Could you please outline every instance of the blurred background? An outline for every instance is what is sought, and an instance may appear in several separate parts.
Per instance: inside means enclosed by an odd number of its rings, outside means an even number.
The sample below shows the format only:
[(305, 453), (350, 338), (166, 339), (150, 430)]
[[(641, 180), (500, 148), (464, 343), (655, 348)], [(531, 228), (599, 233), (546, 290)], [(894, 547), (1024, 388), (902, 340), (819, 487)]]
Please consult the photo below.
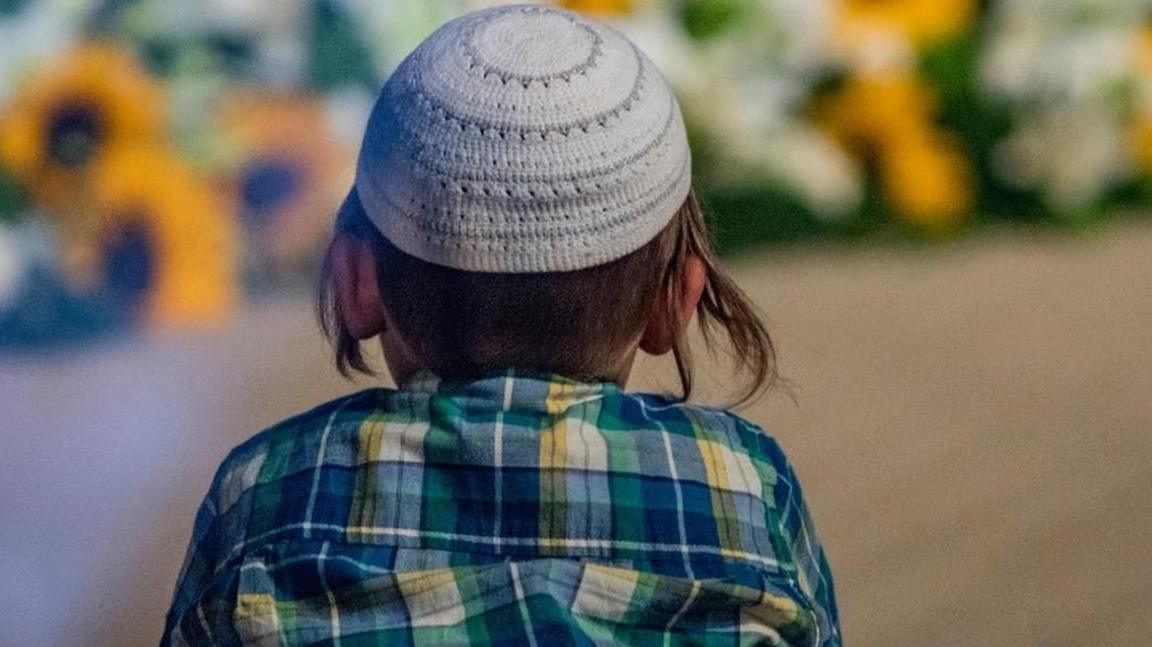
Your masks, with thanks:
[[(858, 645), (1031, 645), (1144, 644), (1152, 633), (1152, 147), (1152, 0), (573, 0), (554, 4), (597, 15), (627, 33), (655, 60), (681, 97), (695, 150), (696, 177), (720, 249), (775, 333), (788, 385), (743, 412), (779, 439), (796, 463), (834, 567), (847, 640)], [(156, 642), (198, 501), (227, 449), (282, 418), (373, 382), (348, 383), (338, 378), (312, 321), (310, 295), (335, 208), (350, 186), (362, 128), (378, 88), (408, 52), (444, 20), (494, 2), (442, 0), (0, 0), (0, 610), (0, 645), (144, 645)], [(657, 390), (674, 384), (668, 365), (645, 358), (632, 386)], [(724, 402), (725, 358), (706, 361), (703, 401)]]

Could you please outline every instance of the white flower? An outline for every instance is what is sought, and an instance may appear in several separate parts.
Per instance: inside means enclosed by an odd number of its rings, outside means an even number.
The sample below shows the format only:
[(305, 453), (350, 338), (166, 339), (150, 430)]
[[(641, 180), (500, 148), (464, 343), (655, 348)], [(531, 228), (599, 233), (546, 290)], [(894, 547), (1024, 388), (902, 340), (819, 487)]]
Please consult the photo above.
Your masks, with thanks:
[(828, 220), (845, 220), (859, 209), (864, 197), (864, 181), (860, 168), (842, 147), (818, 130), (794, 126), (780, 131), (763, 145), (772, 148), (772, 174), (794, 188), (816, 215)]
[(712, 73), (704, 64), (697, 44), (689, 38), (670, 11), (661, 10), (646, 12), (618, 20), (614, 24), (652, 60), (672, 87), (681, 93), (691, 93), (699, 91), (705, 86)]
[(56, 268), (56, 243), (52, 229), (41, 213), (32, 212), (27, 214), (19, 223), (11, 225), (0, 224), (0, 313), (9, 308), (27, 287), (25, 284), (32, 268)]
[(1127, 144), (1129, 129), (1128, 116), (1144, 102), (1140, 89), (1147, 86), (1147, 74), (1138, 60), (1139, 40), (1152, 0), (1004, 0), (994, 7), (981, 75), (985, 92), (992, 100), (1009, 105), (1020, 125), (997, 149), (996, 174), (1011, 184), (1040, 190), (1054, 209), (1073, 210), (1087, 206), (1113, 186), (1131, 177), (1135, 170)]
[(26, 73), (34, 67), (57, 58), (76, 45), (79, 40), (84, 20), (96, 6), (95, 0), (40, 0), (35, 2), (30, 2), (16, 15), (0, 20), (0, 107), (4, 104), (10, 94)]
[(816, 213), (828, 219), (844, 218), (858, 208), (863, 196), (863, 177), (852, 160), (840, 147), (797, 115), (812, 92), (812, 82), (817, 72), (830, 63), (832, 6), (829, 0), (755, 0), (749, 4), (755, 11), (742, 23), (704, 41), (691, 40), (672, 11), (656, 6), (615, 22), (656, 64), (680, 96), (686, 113), (693, 125), (713, 140), (724, 156), (719, 168), (703, 169), (710, 178), (724, 185), (768, 181), (790, 190)]
[(788, 68), (799, 69), (810, 69), (815, 66), (826, 64), (830, 57), (833, 44), (832, 27), (836, 10), (834, 0), (760, 0), (765, 9), (775, 16), (783, 34), (782, 59)]
[[(517, 4), (532, 3), (532, 0), (463, 0), (463, 4), (466, 10), (472, 11), (496, 6)], [(545, 2), (535, 2), (542, 4), (548, 4)]]
[[(306, 34), (307, 21), (311, 19), (310, 10), (312, 3), (307, 0), (204, 0), (197, 2), (182, 0), (141, 0), (126, 9), (123, 25), (125, 33), (121, 35), (140, 40), (159, 37), (177, 42), (193, 42), (206, 35), (225, 34), (244, 41), (254, 54), (255, 64), (266, 83), (278, 87), (294, 87), (303, 81), (306, 73), (308, 56)], [(194, 58), (199, 52), (183, 51), (182, 56)], [(203, 73), (202, 61), (196, 60), (197, 72)]]
[(222, 32), (261, 38), (274, 34), (299, 35), (299, 27), (311, 3), (306, 0), (201, 0), (195, 3), (184, 0), (142, 0), (127, 9), (128, 28), (135, 32), (167, 35), (179, 39), (196, 37), (205, 33)]
[(366, 90), (355, 86), (348, 86), (329, 93), (326, 97), (326, 111), (329, 128), (336, 139), (349, 145), (353, 148), (358, 147), (363, 136), (375, 99), (374, 95)]
[(445, 22), (463, 13), (466, 9), (461, 2), (454, 0), (342, 0), (341, 5), (353, 16), (374, 57), (375, 67), (382, 77), (388, 76), (403, 59), (425, 38)]
[(0, 225), (0, 312), (4, 312), (17, 295), (22, 282), (26, 265), (22, 256), (21, 248), (13, 232), (4, 225)]
[(996, 152), (996, 170), (1002, 179), (1022, 188), (1040, 189), (1052, 207), (1061, 211), (1073, 211), (1087, 206), (1106, 190), (1132, 173), (1133, 166), (1126, 149), (1127, 131), (1117, 126), (1119, 119), (1109, 113), (1108, 106), (1098, 105), (1093, 107), (1079, 106), (1039, 112), (1024, 121), (1016, 132), (1001, 144)]

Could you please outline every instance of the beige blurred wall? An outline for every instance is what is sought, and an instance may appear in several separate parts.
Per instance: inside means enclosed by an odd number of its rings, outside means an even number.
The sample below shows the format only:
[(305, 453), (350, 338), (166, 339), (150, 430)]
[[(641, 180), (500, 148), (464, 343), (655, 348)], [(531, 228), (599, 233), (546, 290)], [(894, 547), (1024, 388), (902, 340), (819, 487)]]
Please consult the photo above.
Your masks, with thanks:
[[(1152, 227), (1145, 222), (1078, 236), (994, 233), (930, 248), (803, 250), (761, 253), (736, 263), (738, 278), (767, 314), (793, 387), (745, 411), (781, 441), (798, 468), (837, 579), (846, 637), (852, 645), (956, 645), (1143, 644), (1152, 628), (1152, 399)], [(253, 303), (234, 324), (217, 331), (164, 332), (81, 351), (0, 359), (0, 645), (148, 645), (156, 642), (196, 506), (217, 464), (231, 446), (280, 419), (357, 387), (338, 380), (314, 329), (308, 300), (302, 295)], [(646, 360), (637, 384), (670, 383), (667, 367)], [(714, 401), (724, 371), (712, 368), (702, 395)]]

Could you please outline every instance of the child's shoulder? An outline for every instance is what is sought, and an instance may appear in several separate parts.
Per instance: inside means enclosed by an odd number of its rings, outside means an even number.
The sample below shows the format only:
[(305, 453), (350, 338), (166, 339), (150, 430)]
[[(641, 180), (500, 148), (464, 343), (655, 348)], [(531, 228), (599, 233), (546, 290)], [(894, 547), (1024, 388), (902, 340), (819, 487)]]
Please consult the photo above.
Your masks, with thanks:
[(286, 467), (295, 462), (315, 459), (317, 449), (331, 431), (345, 429), (351, 425), (357, 427), (368, 416), (378, 408), (378, 404), (386, 392), (382, 389), (368, 389), (320, 404), (305, 412), (295, 415), (257, 433), (233, 448), (221, 463), (214, 485), (215, 490), (226, 486), (226, 482), (240, 475), (251, 475), (270, 459)]
[(664, 395), (644, 393), (625, 393), (625, 397), (631, 399), (642, 411), (644, 416), (672, 431), (683, 427), (695, 435), (704, 434), (718, 440), (728, 440), (730, 445), (743, 448), (749, 452), (776, 459), (783, 457), (783, 452), (776, 440), (759, 425), (729, 409), (686, 402)]

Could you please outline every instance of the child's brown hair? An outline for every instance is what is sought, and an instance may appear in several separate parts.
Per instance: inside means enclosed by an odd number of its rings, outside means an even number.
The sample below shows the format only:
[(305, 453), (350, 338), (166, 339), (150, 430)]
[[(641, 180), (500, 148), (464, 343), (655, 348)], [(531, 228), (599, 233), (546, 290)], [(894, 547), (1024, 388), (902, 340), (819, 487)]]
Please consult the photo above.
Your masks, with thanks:
[[(473, 377), (509, 368), (561, 374), (575, 379), (598, 380), (606, 377), (605, 357), (614, 357), (639, 339), (653, 305), (664, 308), (668, 321), (678, 321), (675, 295), (681, 294), (682, 269), (689, 256), (699, 257), (706, 271), (705, 286), (695, 314), (708, 351), (716, 350), (716, 328), (722, 328), (736, 366), (746, 379), (737, 402), (748, 402), (778, 380), (775, 347), (753, 304), (717, 263), (696, 194), (690, 194), (663, 232), (635, 252), (603, 265), (569, 272), (535, 273), (491, 273), (463, 271), (423, 261), (396, 249), (370, 222), (353, 190), (337, 218), (335, 236), (349, 235), (368, 243), (376, 257), (380, 292), (396, 325), (433, 372), (444, 377)], [(333, 345), (337, 367), (343, 375), (374, 373), (355, 338), (341, 318), (334, 286), (333, 256), (331, 247), (325, 260), (317, 300), (320, 327)], [(691, 395), (694, 381), (692, 355), (686, 339), (680, 335), (672, 345), (684, 400)]]

